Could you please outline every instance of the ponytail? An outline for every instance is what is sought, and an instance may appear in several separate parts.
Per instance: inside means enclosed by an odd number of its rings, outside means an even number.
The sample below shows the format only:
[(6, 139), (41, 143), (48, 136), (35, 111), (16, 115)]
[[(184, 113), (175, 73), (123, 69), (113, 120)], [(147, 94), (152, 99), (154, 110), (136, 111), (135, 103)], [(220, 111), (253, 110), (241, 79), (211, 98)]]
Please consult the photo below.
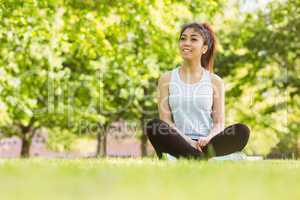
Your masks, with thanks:
[(209, 36), (208, 40), (206, 44), (207, 46), (208, 44), (208, 51), (207, 49), (206, 53), (201, 56), (201, 65), (205, 67), (208, 70), (212, 72), (213, 71), (214, 57), (216, 46), (216, 38), (215, 34), (212, 29), (207, 23), (203, 23), (202, 26), (206, 29)]
[(204, 39), (204, 45), (207, 45), (208, 47), (208, 51), (207, 49), (206, 53), (201, 56), (201, 64), (203, 67), (211, 72), (213, 72), (214, 56), (216, 48), (216, 37), (214, 32), (208, 23), (198, 23), (194, 22), (194, 23), (187, 24), (182, 27), (179, 39), (180, 38), (184, 31), (188, 28), (192, 28), (201, 34)]

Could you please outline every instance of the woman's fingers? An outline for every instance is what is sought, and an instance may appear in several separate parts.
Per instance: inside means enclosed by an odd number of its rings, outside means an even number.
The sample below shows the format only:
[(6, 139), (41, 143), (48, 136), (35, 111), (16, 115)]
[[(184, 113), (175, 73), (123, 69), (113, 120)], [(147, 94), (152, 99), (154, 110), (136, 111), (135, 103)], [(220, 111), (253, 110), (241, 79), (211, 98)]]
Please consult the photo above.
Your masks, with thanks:
[(203, 145), (203, 140), (199, 138), (198, 141), (198, 146), (202, 147)]
[(197, 140), (199, 146), (202, 147), (206, 146), (208, 144), (209, 140), (206, 138), (199, 138), (198, 141)]
[(197, 149), (201, 152), (202, 152), (201, 146), (198, 144), (197, 145)]

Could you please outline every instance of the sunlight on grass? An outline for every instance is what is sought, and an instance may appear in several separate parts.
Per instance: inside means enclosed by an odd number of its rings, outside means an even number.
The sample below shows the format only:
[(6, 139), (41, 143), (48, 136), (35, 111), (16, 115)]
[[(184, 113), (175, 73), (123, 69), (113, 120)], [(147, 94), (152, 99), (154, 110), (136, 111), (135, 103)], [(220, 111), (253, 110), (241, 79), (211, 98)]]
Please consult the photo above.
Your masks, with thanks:
[(132, 159), (108, 158), (106, 159), (82, 159), (68, 160), (32, 159), (0, 160), (0, 184), (1, 190), (0, 199), (26, 199), (30, 200), (35, 199), (152, 199), (193, 199), (198, 198), (231, 200), (236, 199), (283, 199), (288, 197), (288, 199), (300, 199), (299, 183), (300, 175), (300, 162), (287, 160), (263, 161), (208, 161), (180, 160), (176, 162), (162, 161), (154, 159)]

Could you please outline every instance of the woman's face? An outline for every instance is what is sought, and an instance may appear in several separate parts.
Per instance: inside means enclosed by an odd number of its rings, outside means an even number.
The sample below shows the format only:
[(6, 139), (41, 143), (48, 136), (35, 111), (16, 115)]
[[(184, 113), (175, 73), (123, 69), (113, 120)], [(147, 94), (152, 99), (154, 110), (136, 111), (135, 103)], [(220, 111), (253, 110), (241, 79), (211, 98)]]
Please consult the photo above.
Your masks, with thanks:
[(207, 45), (204, 45), (204, 40), (201, 34), (193, 29), (194, 28), (187, 28), (182, 34), (180, 39), (179, 46), (181, 55), (183, 59), (188, 60), (199, 59), (203, 53), (205, 53), (207, 50)]

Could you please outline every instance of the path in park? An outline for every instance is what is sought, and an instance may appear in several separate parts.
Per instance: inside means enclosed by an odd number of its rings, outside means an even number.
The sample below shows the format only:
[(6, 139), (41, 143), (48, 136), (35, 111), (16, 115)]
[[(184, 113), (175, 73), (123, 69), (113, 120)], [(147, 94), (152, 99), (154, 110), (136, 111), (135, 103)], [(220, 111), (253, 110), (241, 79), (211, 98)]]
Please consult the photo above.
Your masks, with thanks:
[[(47, 133), (39, 133), (33, 137), (29, 155), (31, 157), (40, 157), (55, 158), (59, 157), (64, 158), (92, 157), (95, 156), (97, 141), (91, 141), (89, 144), (94, 146), (94, 150), (88, 152), (84, 151), (62, 152), (55, 152), (48, 149), (47, 146), (48, 137)], [(107, 147), (106, 151), (108, 156), (115, 157), (141, 157), (141, 147), (140, 140), (134, 137), (129, 136), (125, 137), (117, 137), (113, 135), (108, 135), (107, 140)], [(20, 157), (21, 153), (22, 142), (20, 138), (13, 136), (13, 137), (1, 139), (0, 142), (0, 158), (16, 158)], [(148, 142), (147, 150), (151, 155), (154, 150)]]

